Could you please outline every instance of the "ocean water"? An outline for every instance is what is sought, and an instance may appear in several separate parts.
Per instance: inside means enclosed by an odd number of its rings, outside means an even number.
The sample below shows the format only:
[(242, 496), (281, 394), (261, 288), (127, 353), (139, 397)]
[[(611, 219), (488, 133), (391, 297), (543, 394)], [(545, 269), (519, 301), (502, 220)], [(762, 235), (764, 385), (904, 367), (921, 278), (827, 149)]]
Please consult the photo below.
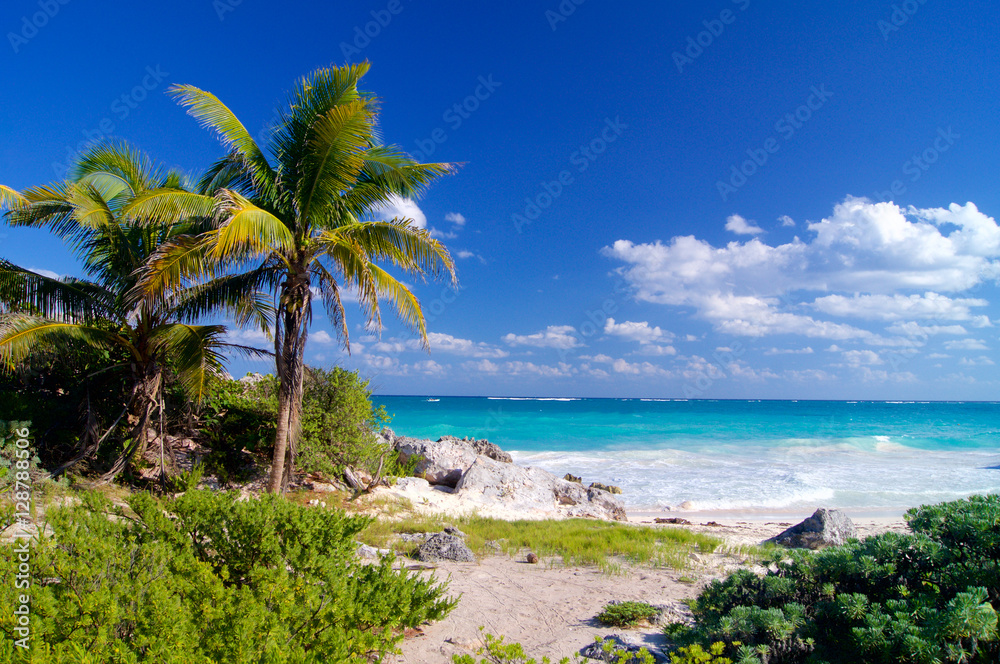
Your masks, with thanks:
[(541, 467), (560, 476), (568, 472), (585, 479), (621, 486), (627, 509), (655, 511), (668, 507), (752, 515), (808, 512), (821, 505), (874, 514), (900, 514), (910, 507), (964, 497), (977, 493), (1000, 492), (1000, 403), (961, 402), (779, 401), (519, 398), (375, 396), (394, 417), (390, 426), (399, 434), (436, 439), (443, 435), (483, 437), (511, 452), (518, 463)]

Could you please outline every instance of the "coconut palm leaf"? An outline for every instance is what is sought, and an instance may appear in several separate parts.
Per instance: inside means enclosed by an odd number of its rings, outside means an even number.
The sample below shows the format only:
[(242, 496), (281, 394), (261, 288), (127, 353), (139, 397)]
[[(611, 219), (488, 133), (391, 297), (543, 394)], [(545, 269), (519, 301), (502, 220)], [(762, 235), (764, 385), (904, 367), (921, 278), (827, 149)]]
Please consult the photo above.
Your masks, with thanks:
[(220, 213), (228, 217), (214, 233), (211, 252), (214, 258), (223, 259), (245, 258), (257, 254), (265, 257), (274, 252), (285, 254), (293, 253), (296, 248), (296, 240), (292, 233), (282, 220), (234, 191), (222, 190), (217, 195), (220, 201)]
[(268, 161), (244, 126), (228, 108), (212, 94), (189, 85), (175, 85), (168, 89), (168, 93), (175, 97), (203, 127), (213, 130), (227, 147), (238, 153), (245, 163), (256, 188), (266, 195), (274, 191), (275, 173)]
[(114, 296), (102, 287), (83, 280), (71, 279), (54, 279), (20, 267), (0, 258), (0, 305), (12, 309), (19, 309), (38, 316), (70, 322), (90, 321), (114, 317)]
[(67, 322), (56, 321), (25, 314), (6, 314), (0, 320), (0, 361), (10, 369), (22, 362), (32, 353), (43, 347), (56, 348), (67, 342), (78, 341), (89, 345), (107, 348), (116, 345), (124, 346), (134, 352), (134, 348), (130, 342), (119, 334), (95, 327)]
[(429, 271), (435, 278), (450, 274), (454, 283), (455, 273), (453, 260), (447, 250), (438, 240), (431, 238), (429, 232), (414, 226), (409, 219), (394, 219), (390, 221), (356, 223), (339, 227), (332, 231), (320, 234), (316, 241), (321, 248), (328, 243), (347, 241), (363, 247), (371, 260), (388, 261), (414, 275), (422, 276)]
[(27, 199), (17, 191), (7, 186), (0, 184), (0, 208), (6, 208), (10, 210), (20, 209), (28, 204)]

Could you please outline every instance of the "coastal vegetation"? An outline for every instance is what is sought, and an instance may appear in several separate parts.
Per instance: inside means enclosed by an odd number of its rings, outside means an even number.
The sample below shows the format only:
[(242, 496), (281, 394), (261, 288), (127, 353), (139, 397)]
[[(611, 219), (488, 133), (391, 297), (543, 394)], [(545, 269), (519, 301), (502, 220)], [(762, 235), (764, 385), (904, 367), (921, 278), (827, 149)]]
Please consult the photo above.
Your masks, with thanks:
[[(372, 565), (357, 562), (354, 537), (370, 523), (370, 518), (334, 510), (309, 509), (274, 495), (241, 501), (236, 493), (191, 491), (175, 498), (158, 499), (147, 493), (135, 493), (120, 504), (99, 493), (85, 492), (48, 509), (45, 520), (53, 531), (33, 541), (30, 560), (32, 637), (30, 654), (14, 646), (15, 617), (9, 610), (0, 615), (0, 660), (84, 664), (155, 662), (186, 664), (224, 662), (322, 663), (378, 661), (403, 638), (404, 630), (445, 616), (457, 602), (444, 596), (446, 585), (394, 568), (390, 557)], [(12, 545), (0, 547), (0, 605), (14, 608), (17, 594), (17, 555)]]

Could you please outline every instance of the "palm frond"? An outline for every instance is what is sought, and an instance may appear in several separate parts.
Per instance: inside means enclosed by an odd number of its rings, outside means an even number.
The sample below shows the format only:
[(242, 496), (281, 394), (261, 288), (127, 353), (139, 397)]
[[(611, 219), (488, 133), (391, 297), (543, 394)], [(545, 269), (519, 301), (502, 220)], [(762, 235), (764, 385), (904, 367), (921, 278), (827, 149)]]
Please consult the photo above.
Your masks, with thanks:
[(151, 340), (155, 348), (171, 359), (181, 385), (189, 397), (200, 403), (206, 393), (208, 380), (211, 373), (222, 370), (224, 357), (220, 351), (224, 344), (225, 326), (219, 325), (208, 325), (198, 326), (176, 323), (157, 327), (151, 334)]
[(56, 321), (25, 314), (8, 314), (0, 318), (0, 362), (11, 368), (22, 362), (33, 353), (44, 348), (57, 348), (66, 343), (77, 341), (93, 346), (106, 348), (118, 345), (129, 347), (128, 342), (115, 333), (95, 327), (67, 322)]
[(117, 318), (113, 308), (114, 296), (105, 289), (87, 281), (72, 279), (54, 279), (20, 267), (0, 258), (0, 303), (7, 311), (28, 313), (38, 316), (70, 322), (92, 321), (96, 319)]
[(321, 248), (325, 242), (335, 242), (341, 239), (359, 244), (371, 259), (388, 261), (409, 273), (421, 277), (429, 272), (434, 279), (449, 274), (452, 282), (456, 282), (454, 262), (447, 248), (439, 241), (431, 237), (428, 231), (417, 227), (408, 219), (394, 219), (390, 221), (362, 222), (338, 227), (333, 231), (320, 234), (316, 242)]
[(212, 94), (190, 85), (175, 85), (167, 90), (203, 127), (213, 130), (227, 148), (236, 151), (245, 162), (257, 189), (265, 195), (269, 195), (273, 192), (275, 184), (275, 173), (265, 156), (244, 126), (230, 109)]
[(316, 118), (307, 138), (307, 150), (303, 156), (296, 198), (301, 217), (308, 220), (314, 206), (337, 202), (342, 194), (354, 186), (364, 165), (364, 151), (371, 145), (374, 116), (371, 109), (360, 100), (333, 107)]
[(269, 330), (274, 324), (274, 305), (270, 293), (276, 289), (281, 272), (273, 266), (265, 265), (247, 272), (222, 276), (207, 282), (200, 283), (176, 293), (171, 310), (172, 316), (183, 322), (193, 322), (216, 311), (224, 311), (233, 315), (239, 327), (253, 326), (263, 331)]
[(0, 184), (0, 208), (6, 208), (10, 210), (18, 209), (28, 205), (28, 200), (17, 191), (7, 186)]
[(133, 198), (121, 210), (122, 217), (133, 223), (161, 225), (166, 224), (177, 224), (187, 220), (212, 217), (217, 204), (216, 199), (211, 196), (193, 193), (179, 189), (160, 188), (142, 192)]
[(128, 197), (134, 196), (145, 190), (155, 188), (162, 179), (162, 175), (147, 155), (123, 141), (100, 143), (91, 147), (78, 157), (71, 170), (71, 179), (92, 184), (100, 191), (105, 200), (109, 200), (120, 194), (124, 188), (128, 190)]
[(340, 293), (341, 288), (336, 279), (319, 260), (313, 262), (311, 269), (317, 277), (317, 286), (328, 318), (333, 326), (338, 329), (338, 334), (343, 341), (346, 349), (350, 354), (349, 334), (346, 322), (346, 315)]
[(296, 245), (295, 237), (282, 220), (235, 192), (228, 190), (221, 190), (218, 195), (220, 202), (219, 213), (225, 220), (214, 234), (211, 249), (212, 256), (219, 259), (231, 259), (255, 254), (267, 256), (273, 252), (278, 254), (289, 255), (295, 251)]
[(426, 331), (426, 325), (422, 310), (416, 297), (407, 287), (398, 281), (387, 272), (376, 265), (370, 265), (369, 268), (373, 276), (375, 286), (380, 296), (390, 301), (396, 310), (397, 317), (401, 319), (406, 326), (419, 333), (424, 348), (429, 350), (429, 344)]

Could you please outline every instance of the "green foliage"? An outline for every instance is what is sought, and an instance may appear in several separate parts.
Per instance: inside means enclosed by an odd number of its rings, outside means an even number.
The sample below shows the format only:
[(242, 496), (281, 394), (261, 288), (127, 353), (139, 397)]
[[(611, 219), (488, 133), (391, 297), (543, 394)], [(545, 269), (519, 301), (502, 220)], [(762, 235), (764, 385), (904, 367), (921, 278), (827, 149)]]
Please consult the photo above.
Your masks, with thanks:
[(726, 645), (722, 642), (715, 642), (706, 650), (699, 644), (681, 647), (675, 652), (670, 653), (670, 660), (671, 664), (733, 664), (733, 660), (723, 655)]
[(671, 628), (669, 635), (677, 642), (691, 644), (726, 643), (725, 654), (741, 664), (770, 664), (806, 662), (928, 663), (937, 662), (983, 663), (1000, 661), (996, 608), (1000, 597), (1000, 496), (989, 495), (910, 510), (906, 517), (914, 534), (887, 533), (816, 553), (795, 551), (779, 552), (765, 562), (770, 572), (760, 577), (745, 569), (709, 585), (692, 606), (697, 625), (691, 630)]
[[(0, 490), (11, 488), (18, 477), (26, 483), (34, 477), (38, 475), (40, 459), (35, 452), (35, 444), (31, 421), (8, 421), (0, 420)], [(17, 440), (29, 440), (29, 447), (17, 446)], [(28, 433), (26, 439), (20, 436), (24, 433)], [(18, 473), (28, 473), (19, 476)]]
[[(390, 420), (383, 406), (373, 407), (368, 381), (363, 380), (358, 373), (337, 367), (327, 370), (308, 367), (305, 376), (301, 434), (296, 468), (298, 472), (317, 473), (331, 477), (340, 477), (346, 465), (376, 473), (381, 460), (385, 476), (401, 474), (397, 456), (390, 446), (381, 444), (376, 435)], [(278, 379), (272, 375), (264, 375), (251, 384), (213, 378), (202, 412), (207, 443), (213, 450), (209, 460), (211, 470), (227, 477), (246, 475), (248, 459), (270, 455), (274, 444), (278, 406)]]
[[(540, 660), (528, 657), (520, 643), (507, 643), (504, 636), (497, 637), (487, 632), (483, 639), (483, 646), (478, 649), (476, 654), (481, 657), (478, 661), (471, 655), (453, 655), (452, 660), (454, 664), (551, 664), (550, 658), (544, 657)], [(612, 640), (603, 641), (597, 637), (596, 642), (601, 643), (605, 661), (614, 664), (654, 664), (655, 660), (648, 650), (642, 647), (636, 654), (620, 647)], [(572, 660), (568, 657), (561, 658), (558, 664), (581, 664), (595, 660), (581, 658), (578, 654)], [(724, 664), (721, 660), (718, 664)]]
[(287, 664), (377, 661), (394, 650), (405, 628), (444, 617), (457, 602), (443, 597), (445, 586), (393, 568), (391, 557), (367, 566), (355, 560), (353, 538), (370, 520), (338, 511), (306, 508), (272, 495), (242, 502), (237, 495), (191, 491), (176, 499), (160, 501), (145, 493), (130, 496), (127, 508), (116, 506), (100, 494), (83, 494), (80, 506), (51, 509), (47, 515), (53, 534), (32, 543), (30, 554), (30, 590), (15, 590), (16, 554), (12, 545), (0, 546), (0, 605), (15, 606), (16, 593), (30, 593), (32, 648), (27, 652), (12, 648), (13, 616), (9, 610), (0, 615), (0, 660), (53, 664), (159, 662), (166, 664), (212, 664), (216, 662)]
[(371, 401), (371, 391), (368, 381), (362, 379), (359, 374), (339, 367), (327, 370), (314, 368), (308, 369), (305, 376), (302, 422), (302, 433), (297, 463), (299, 471), (320, 473), (332, 477), (340, 476), (345, 466), (364, 469), (371, 473), (376, 473), (381, 459), (384, 475), (399, 475), (397, 456), (389, 445), (379, 444), (376, 435), (391, 420), (383, 406), (374, 407)]
[(616, 604), (608, 604), (596, 617), (601, 623), (611, 626), (629, 628), (643, 621), (650, 621), (659, 613), (658, 609), (646, 603), (633, 601), (627, 601)]
[(93, 347), (77, 343), (68, 343), (58, 352), (39, 348), (13, 370), (0, 367), (0, 387), (4, 408), (3, 417), (35, 423), (32, 429), (34, 447), (41, 466), (52, 469), (73, 455), (88, 421), (88, 410), (101, 434), (116, 420), (128, 398), (128, 373), (120, 366), (127, 361), (120, 350)]
[(201, 407), (201, 429), (206, 445), (212, 449), (206, 461), (208, 471), (218, 476), (223, 481), (246, 479), (252, 472), (254, 461), (269, 456), (274, 443), (278, 410), (277, 401), (278, 380), (270, 374), (261, 376), (256, 382), (248, 383), (215, 377), (210, 380), (208, 393)]

